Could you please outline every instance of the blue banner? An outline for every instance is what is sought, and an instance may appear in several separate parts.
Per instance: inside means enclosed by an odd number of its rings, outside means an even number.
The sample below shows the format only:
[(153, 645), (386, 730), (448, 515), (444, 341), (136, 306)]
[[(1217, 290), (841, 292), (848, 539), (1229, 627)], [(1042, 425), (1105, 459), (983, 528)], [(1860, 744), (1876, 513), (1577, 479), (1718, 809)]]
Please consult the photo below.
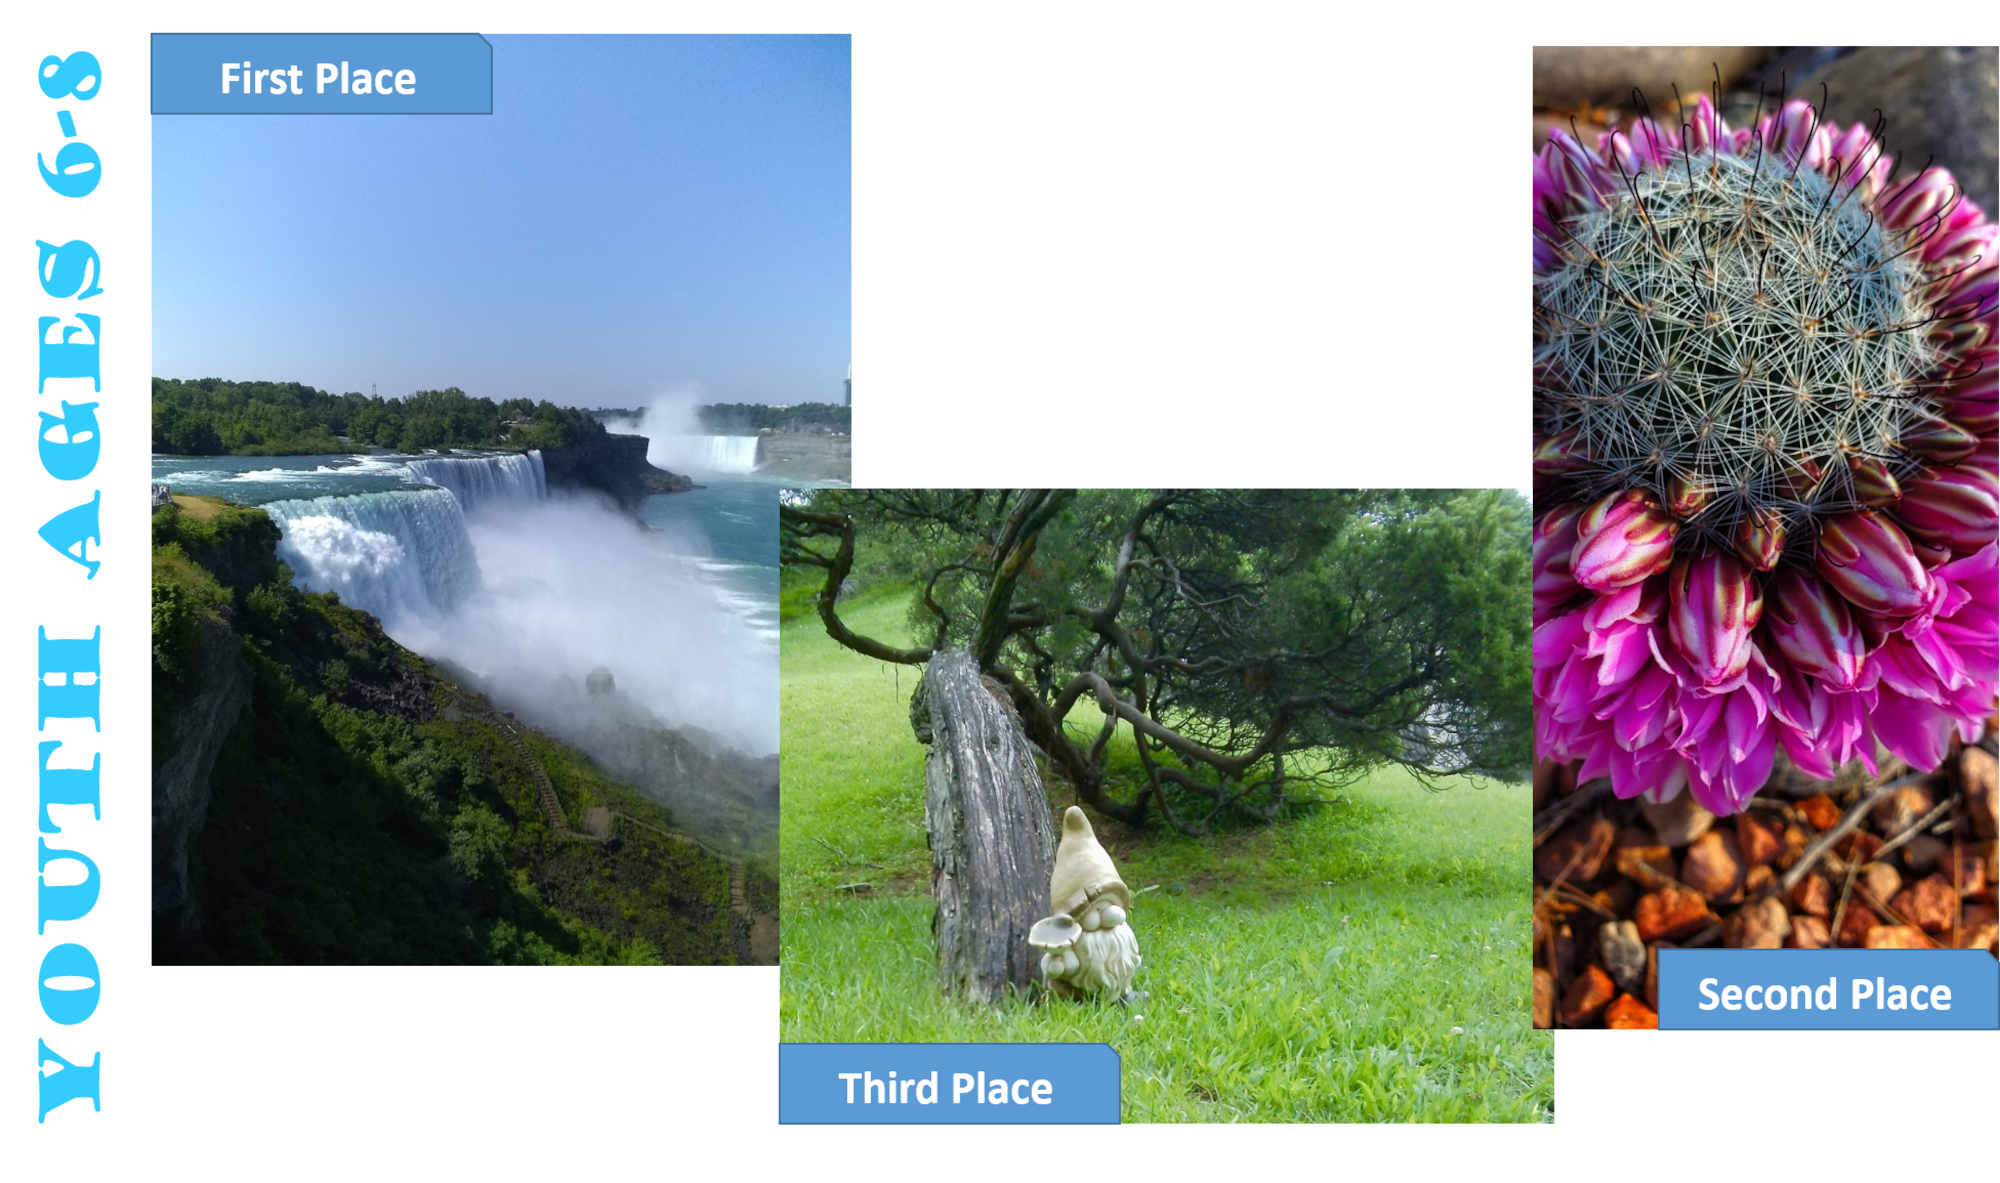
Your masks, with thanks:
[(2000, 962), (1983, 950), (1790, 950), (1660, 949), (1659, 954), (1659, 1026), (1664, 1029), (2000, 1029)]
[(853, 1044), (780, 1044), (780, 1122), (784, 1124), (1117, 1124), (1120, 1120), (1120, 1058), (1106, 1044)]
[(479, 34), (231, 34), (153, 34), (152, 39), (152, 114), (490, 114), (492, 110), (492, 50)]

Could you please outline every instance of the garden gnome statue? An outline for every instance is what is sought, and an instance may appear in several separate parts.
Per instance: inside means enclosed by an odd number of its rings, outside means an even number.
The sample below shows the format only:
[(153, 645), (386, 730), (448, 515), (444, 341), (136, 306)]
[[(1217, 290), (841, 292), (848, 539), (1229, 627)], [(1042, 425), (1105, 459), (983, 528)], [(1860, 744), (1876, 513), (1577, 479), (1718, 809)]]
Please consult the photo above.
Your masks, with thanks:
[(1132, 896), (1080, 808), (1072, 806), (1065, 813), (1051, 883), (1051, 898), (1054, 914), (1034, 924), (1029, 937), (1030, 943), (1042, 951), (1041, 966), (1049, 985), (1058, 996), (1126, 999), (1141, 962), (1135, 935), (1127, 920)]

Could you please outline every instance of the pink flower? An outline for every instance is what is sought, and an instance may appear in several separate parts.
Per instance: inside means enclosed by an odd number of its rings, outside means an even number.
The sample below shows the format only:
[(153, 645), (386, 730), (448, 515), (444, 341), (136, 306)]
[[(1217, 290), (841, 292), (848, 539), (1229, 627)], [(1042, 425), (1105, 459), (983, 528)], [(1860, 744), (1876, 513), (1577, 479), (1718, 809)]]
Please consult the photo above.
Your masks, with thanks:
[(1628, 489), (1599, 500), (1582, 513), (1577, 522), (1578, 541), (1570, 559), (1571, 575), (1582, 586), (1601, 592), (1629, 586), (1668, 569), (1679, 524), (1660, 508), (1656, 498), (1642, 490)]
[[(1938, 766), (1954, 738), (1976, 740), (2000, 690), (2000, 415), (1995, 413), (2000, 367), (2000, 230), (1940, 167), (1903, 177), (1868, 126), (1830, 126), (1805, 102), (1790, 102), (1744, 129), (1731, 129), (1703, 95), (1670, 124), (1647, 120), (1586, 145), (1557, 131), (1534, 159), (1536, 326), (1535, 734), (1538, 757), (1577, 763), (1578, 778), (1607, 777), (1618, 796), (1666, 800), (1685, 789), (1718, 815), (1739, 811), (1766, 783), (1778, 751), (1811, 776), (1830, 777), (1852, 760), (1874, 772), (1884, 752), (1920, 770)], [(1710, 210), (1750, 208), (1784, 250), (1702, 234)], [(1850, 319), (1831, 335), (1817, 309), (1827, 274), (1843, 274)]]

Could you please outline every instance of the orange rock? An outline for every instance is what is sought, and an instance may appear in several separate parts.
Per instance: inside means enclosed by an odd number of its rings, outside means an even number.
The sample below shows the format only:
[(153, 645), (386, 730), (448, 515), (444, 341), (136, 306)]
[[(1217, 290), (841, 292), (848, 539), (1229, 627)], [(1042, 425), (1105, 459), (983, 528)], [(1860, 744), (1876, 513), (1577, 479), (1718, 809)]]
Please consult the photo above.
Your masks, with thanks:
[(1615, 995), (1615, 987), (1610, 977), (1594, 965), (1586, 967), (1571, 984), (1560, 1005), (1558, 1017), (1564, 1027), (1577, 1027), (1585, 1025), (1596, 1019)]
[(1548, 1029), (1553, 1026), (1552, 1015), (1555, 989), (1553, 975), (1544, 969), (1536, 968), (1533, 974), (1532, 1012), (1533, 1018), (1533, 1026), (1537, 1029)]
[(1784, 844), (1780, 828), (1773, 822), (1752, 811), (1745, 811), (1735, 817), (1735, 835), (1743, 860), (1750, 865), (1768, 864), (1775, 861), (1784, 850)]
[(1899, 925), (1880, 925), (1869, 928), (1865, 936), (1863, 947), (1869, 949), (1927, 949), (1935, 947), (1918, 929)]
[(1659, 940), (1681, 940), (1705, 929), (1716, 921), (1706, 901), (1699, 893), (1681, 887), (1669, 886), (1642, 897), (1636, 905), (1634, 919), (1642, 940), (1650, 944)]
[(1917, 784), (1902, 788), (1884, 798), (1875, 805), (1871, 816), (1877, 827), (1887, 834), (1893, 836), (1906, 830), (1936, 806), (1935, 795), (1927, 785)]
[(1934, 873), (1897, 895), (1891, 902), (1891, 909), (1903, 919), (1934, 935), (1950, 932), (1958, 906), (1958, 896), (1944, 876)]
[(1605, 1028), (1610, 1029), (1658, 1029), (1658, 1015), (1638, 998), (1624, 993), (1607, 1006), (1603, 1014)]
[(1785, 947), (1800, 949), (1823, 949), (1830, 945), (1830, 934), (1827, 921), (1819, 916), (1796, 914), (1790, 918), (1792, 928)]
[(1777, 898), (1767, 898), (1739, 908), (1724, 921), (1724, 939), (1726, 947), (1744, 949), (1779, 949), (1792, 929), (1788, 915), (1782, 903)]
[(1558, 878), (1573, 884), (1595, 879), (1612, 847), (1617, 828), (1607, 819), (1598, 817), (1572, 822), (1546, 840), (1535, 855), (1535, 874), (1545, 882), (1555, 882)]
[(1981, 948), (1993, 953), (1996, 948), (1996, 937), (2000, 937), (2000, 914), (1992, 905), (1967, 905), (1960, 921), (1959, 948)]
[(1872, 859), (1883, 843), (1883, 838), (1865, 830), (1856, 830), (1837, 843), (1835, 848), (1842, 858), (1865, 863)]
[(1683, 884), (1717, 902), (1732, 902), (1741, 898), (1744, 879), (1744, 866), (1733, 835), (1719, 830), (1711, 830), (1690, 844), (1682, 863), (1681, 880)]
[(1800, 912), (1823, 919), (1830, 917), (1832, 902), (1832, 889), (1825, 877), (1817, 871), (1810, 873), (1793, 888), (1791, 895), (1794, 908)]
[(1773, 868), (1767, 864), (1758, 864), (1750, 867), (1744, 881), (1744, 893), (1746, 898), (1761, 894), (1774, 883), (1777, 877)]
[(1781, 869), (1788, 869), (1802, 857), (1811, 840), (1804, 830), (1795, 825), (1789, 825), (1784, 828), (1783, 837), (1784, 846), (1777, 863)]
[(1817, 795), (1799, 803), (1797, 810), (1815, 829), (1823, 833), (1837, 825), (1844, 812), (1826, 795)]
[(1676, 849), (1686, 846), (1708, 831), (1716, 819), (1688, 793), (1684, 792), (1666, 804), (1640, 803), (1640, 811), (1663, 844)]
[(1614, 855), (1614, 865), (1619, 874), (1650, 889), (1662, 886), (1677, 877), (1677, 868), (1670, 848), (1662, 844), (1625, 846), (1618, 848)]
[(1838, 941), (1839, 947), (1861, 947), (1870, 929), (1883, 924), (1881, 917), (1869, 907), (1858, 900), (1850, 899), (1841, 923)]
[(1873, 901), (1886, 903), (1892, 900), (1902, 886), (1900, 875), (1888, 863), (1876, 863), (1864, 867), (1856, 882), (1857, 890)]
[(1993, 840), (1996, 836), (1996, 795), (2000, 795), (1995, 783), (2000, 780), (2000, 770), (1993, 755), (1977, 747), (1966, 747), (1960, 752), (1958, 766), (1960, 781), (1965, 793), (1976, 837)]

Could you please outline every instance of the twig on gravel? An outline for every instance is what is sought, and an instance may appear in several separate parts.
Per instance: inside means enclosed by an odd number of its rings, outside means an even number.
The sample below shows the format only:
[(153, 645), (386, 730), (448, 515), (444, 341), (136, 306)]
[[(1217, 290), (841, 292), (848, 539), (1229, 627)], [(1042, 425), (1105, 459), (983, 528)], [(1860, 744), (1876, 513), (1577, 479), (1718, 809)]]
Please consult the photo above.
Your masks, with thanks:
[(1551, 806), (1535, 819), (1534, 845), (1538, 847), (1547, 837), (1575, 814), (1611, 790), (1611, 783), (1608, 778), (1599, 778), (1579, 788), (1562, 801)]
[[(1828, 853), (1839, 840), (1855, 829), (1879, 801), (1894, 791), (1933, 778), (1935, 772), (1901, 777), (1881, 785), (1871, 791), (1846, 812), (1840, 820), (1805, 849), (1801, 856), (1781, 878), (1743, 902), (1739, 907), (1790, 892)], [(1838, 941), (1839, 922), (1845, 910), (1859, 861), (1847, 862), (1846, 880), (1830, 931), (1831, 939)], [(1681, 944), (1683, 948), (1704, 947), (1722, 936), (1723, 926), (1718, 922)], [(1919, 830), (1932, 823), (1945, 806), (1897, 837), (1894, 844), (1899, 845)], [(1877, 853), (1892, 848), (1886, 843)]]
[(1932, 825), (1943, 815), (1951, 810), (1958, 800), (1958, 795), (1954, 792), (1951, 797), (1931, 811), (1926, 816), (1892, 838), (1884, 842), (1874, 853), (1871, 861), (1879, 861), (1881, 856), (1895, 850)]
[(1931, 779), (1935, 774), (1928, 773), (1901, 777), (1878, 787), (1863, 797), (1833, 826), (1807, 847), (1798, 860), (1784, 874), (1777, 885), (1779, 891), (1790, 892), (1813, 868), (1824, 854), (1842, 838), (1855, 829), (1879, 801), (1897, 790)]

